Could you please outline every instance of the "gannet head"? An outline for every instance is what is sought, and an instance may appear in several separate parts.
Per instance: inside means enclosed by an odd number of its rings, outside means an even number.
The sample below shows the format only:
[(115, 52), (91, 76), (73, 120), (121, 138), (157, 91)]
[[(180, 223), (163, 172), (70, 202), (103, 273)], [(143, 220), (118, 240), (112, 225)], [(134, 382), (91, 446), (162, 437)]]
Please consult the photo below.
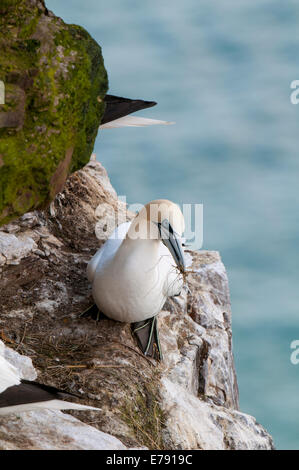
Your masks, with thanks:
[(181, 241), (181, 238), (185, 228), (185, 223), (183, 215), (178, 205), (168, 200), (158, 199), (147, 203), (140, 211), (134, 220), (127, 235), (131, 238), (149, 239), (162, 241), (169, 250), (176, 264), (180, 270), (185, 270), (185, 265), (184, 254)]

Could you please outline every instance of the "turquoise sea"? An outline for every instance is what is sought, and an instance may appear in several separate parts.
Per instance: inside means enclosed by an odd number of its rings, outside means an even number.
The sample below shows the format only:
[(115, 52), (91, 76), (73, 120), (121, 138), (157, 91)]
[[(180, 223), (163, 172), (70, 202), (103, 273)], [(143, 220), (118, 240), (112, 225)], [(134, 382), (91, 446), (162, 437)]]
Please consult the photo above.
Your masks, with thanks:
[(47, 6), (67, 22), (83, 25), (102, 46), (112, 94), (158, 101), (158, 106), (139, 114), (148, 117), (176, 121), (176, 126), (111, 130), (99, 133), (95, 147), (96, 156), (108, 170), (112, 183), (120, 195), (126, 195), (128, 203), (143, 202), (163, 196), (179, 203), (204, 203), (204, 249), (220, 250), (229, 275), (233, 316), (233, 337), (242, 411), (254, 415), (274, 437), (278, 449), (299, 449), (299, 367), (290, 363), (290, 342), (299, 338), (299, 184), (299, 107), (290, 103), (290, 83), (299, 77), (299, 3), (295, 0), (223, 0), (163, 0), (112, 0), (108, 2), (97, 0), (78, 1), (46, 0)]

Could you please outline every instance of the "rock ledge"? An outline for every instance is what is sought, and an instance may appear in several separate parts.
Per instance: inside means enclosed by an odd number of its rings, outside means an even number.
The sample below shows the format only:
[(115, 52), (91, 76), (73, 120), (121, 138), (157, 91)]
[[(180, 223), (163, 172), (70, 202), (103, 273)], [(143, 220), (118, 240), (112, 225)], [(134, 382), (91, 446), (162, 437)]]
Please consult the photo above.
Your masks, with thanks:
[[(38, 380), (81, 394), (85, 403), (100, 407), (103, 411), (69, 412), (75, 417), (94, 426), (88, 430), (68, 415), (56, 412), (54, 421), (52, 412), (39, 412), (24, 414), (19, 419), (0, 420), (0, 448), (60, 448), (60, 439), (50, 439), (48, 434), (65, 437), (64, 448), (72, 448), (69, 427), (78, 426), (76, 448), (98, 448), (143, 447), (159, 449), (273, 449), (272, 437), (253, 418), (239, 411), (238, 392), (232, 349), (231, 316), (228, 282), (225, 269), (217, 252), (188, 252), (193, 272), (187, 276), (186, 288), (180, 297), (168, 301), (159, 317), (161, 339), (165, 360), (158, 367), (149, 359), (141, 355), (131, 335), (130, 326), (104, 319), (97, 323), (92, 320), (79, 318), (79, 314), (92, 303), (90, 287), (85, 274), (86, 264), (101, 243), (95, 236), (96, 223), (105, 228), (108, 236), (114, 225), (111, 209), (118, 210), (123, 220), (132, 217), (118, 198), (102, 165), (94, 160), (69, 178), (62, 193), (58, 194), (49, 211), (29, 213), (0, 229), (0, 332), (6, 345), (31, 358), (38, 372)], [(25, 437), (29, 427), (32, 431), (31, 440)], [(103, 433), (112, 435), (108, 443)], [(101, 430), (102, 442), (98, 434)], [(21, 444), (17, 436), (22, 436)]]

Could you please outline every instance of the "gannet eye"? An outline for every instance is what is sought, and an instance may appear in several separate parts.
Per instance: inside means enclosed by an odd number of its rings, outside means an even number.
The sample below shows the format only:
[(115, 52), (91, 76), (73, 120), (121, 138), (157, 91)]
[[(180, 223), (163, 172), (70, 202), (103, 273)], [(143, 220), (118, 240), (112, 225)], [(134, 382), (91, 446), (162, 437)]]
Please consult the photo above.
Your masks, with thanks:
[(165, 218), (162, 222), (162, 226), (167, 229), (169, 228), (169, 221), (166, 219)]

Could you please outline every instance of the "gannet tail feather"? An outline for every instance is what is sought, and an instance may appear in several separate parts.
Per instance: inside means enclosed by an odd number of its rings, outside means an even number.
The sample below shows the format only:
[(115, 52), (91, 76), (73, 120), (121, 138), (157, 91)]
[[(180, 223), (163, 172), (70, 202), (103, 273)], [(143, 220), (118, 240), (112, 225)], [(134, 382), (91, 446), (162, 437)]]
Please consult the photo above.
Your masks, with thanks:
[(113, 120), (104, 124), (100, 125), (99, 129), (108, 129), (126, 127), (145, 127), (153, 125), (170, 125), (175, 124), (174, 122), (159, 120), (146, 118), (135, 116), (126, 116), (121, 118)]
[(158, 329), (157, 320), (156, 316), (151, 318), (143, 321), (132, 323), (132, 331), (135, 336), (137, 340), (138, 345), (141, 350), (145, 355), (157, 360), (163, 360), (163, 356), (160, 343)]

